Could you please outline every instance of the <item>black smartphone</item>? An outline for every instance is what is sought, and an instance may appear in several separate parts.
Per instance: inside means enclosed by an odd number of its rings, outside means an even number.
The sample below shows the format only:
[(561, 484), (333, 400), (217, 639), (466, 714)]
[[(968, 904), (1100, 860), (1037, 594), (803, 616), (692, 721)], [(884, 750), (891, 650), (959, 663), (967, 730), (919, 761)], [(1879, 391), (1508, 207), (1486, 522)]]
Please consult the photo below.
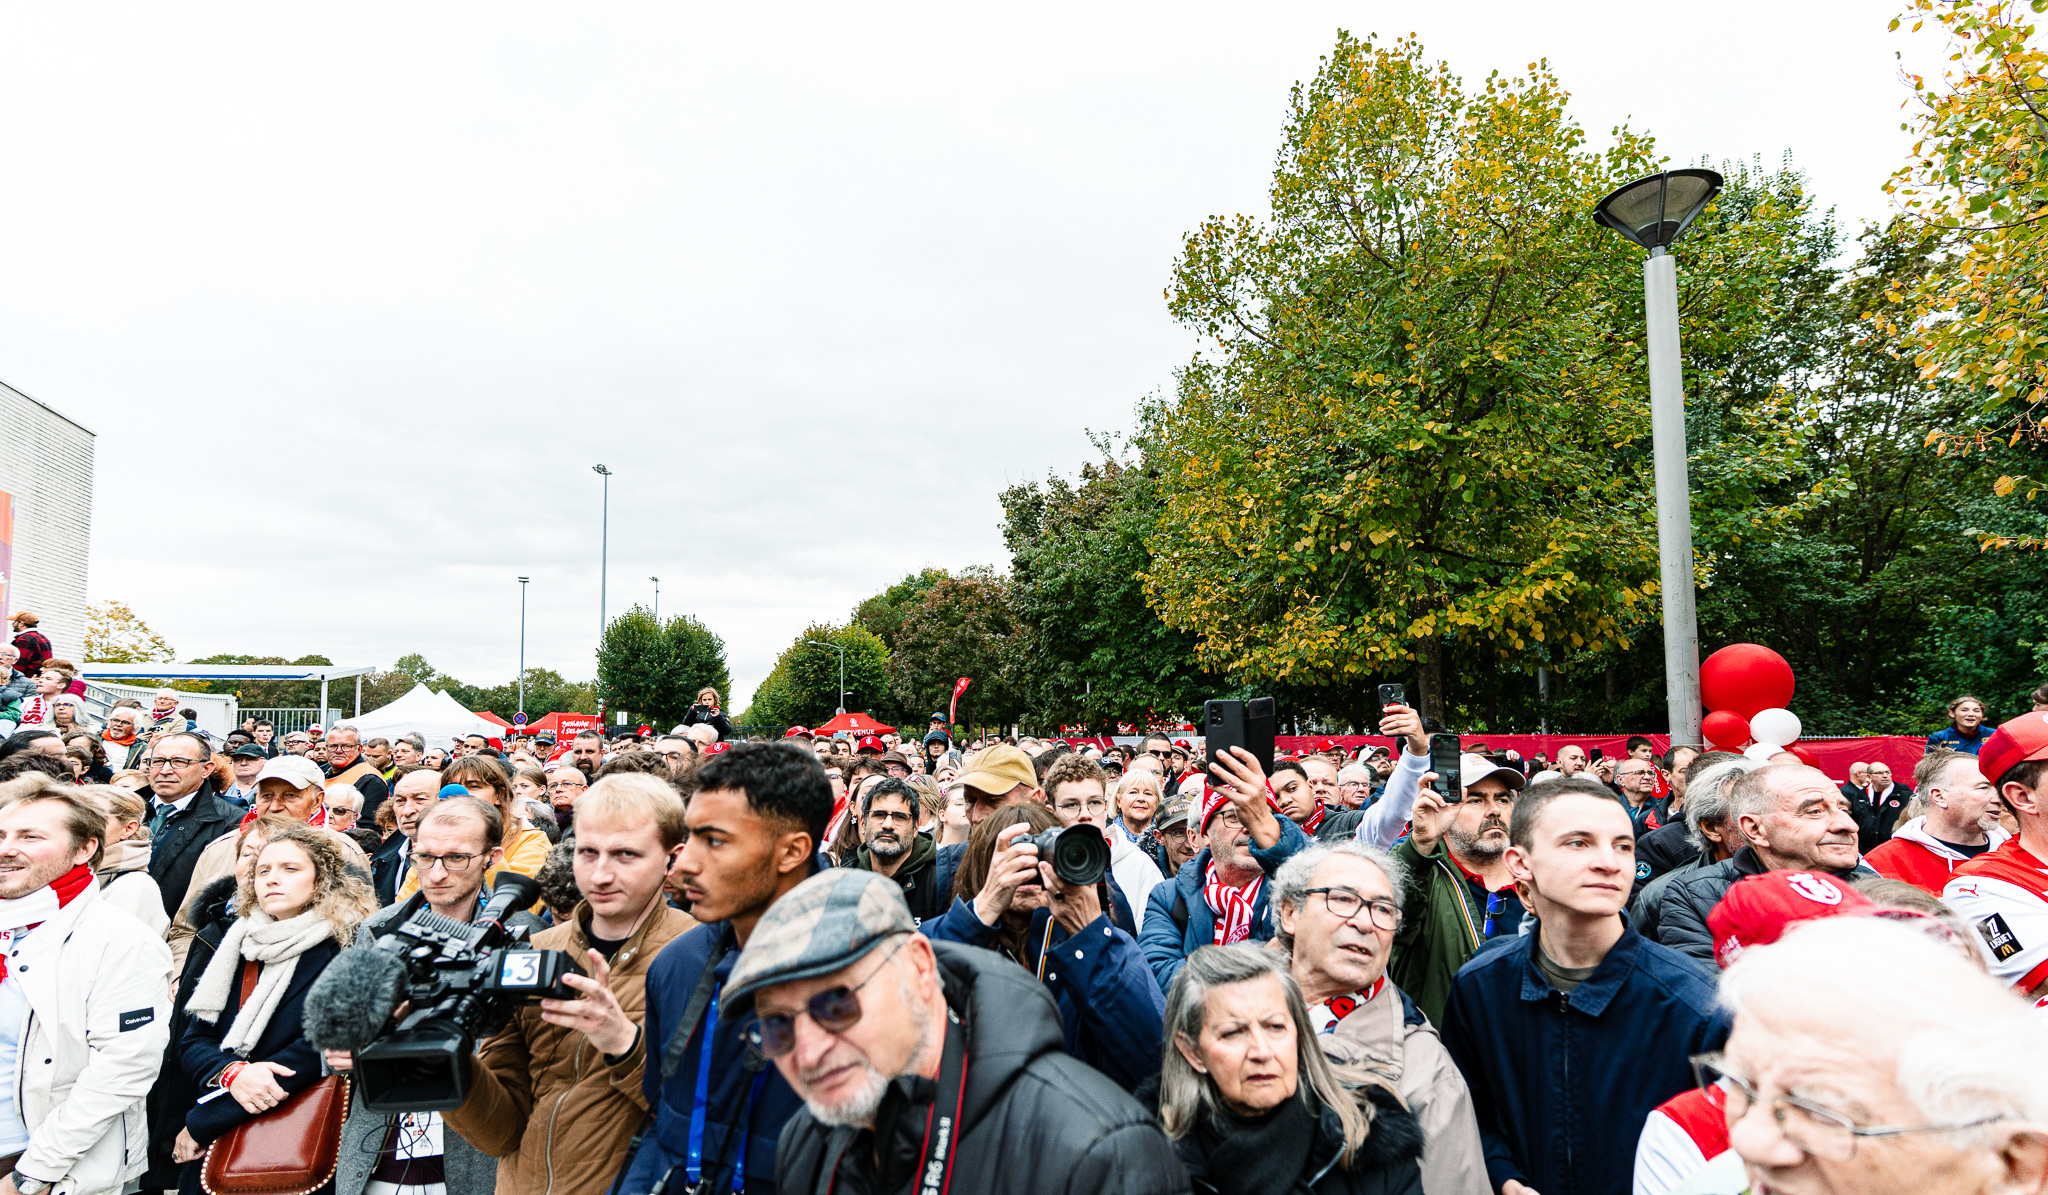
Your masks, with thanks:
[(1275, 699), (1255, 698), (1249, 702), (1230, 700), (1205, 701), (1203, 721), (1208, 774), (1220, 783), (1214, 769), (1215, 760), (1228, 747), (1239, 747), (1251, 753), (1268, 776), (1273, 768), (1277, 719)]
[(1603, 758), (1603, 750), (1597, 747), (1589, 749), (1589, 760), (1597, 762)]
[(1431, 736), (1431, 770), (1436, 776), (1434, 787), (1440, 798), (1447, 803), (1462, 803), (1461, 771), (1462, 750), (1460, 736), (1453, 734), (1436, 734)]
[(1405, 690), (1402, 684), (1383, 684), (1378, 687), (1379, 701), (1382, 710), (1389, 705), (1405, 705)]
[(1272, 776), (1275, 754), (1275, 738), (1277, 726), (1276, 701), (1272, 697), (1252, 698), (1246, 704), (1245, 724), (1246, 728), (1246, 747), (1258, 760), (1266, 775)]
[(1219, 755), (1229, 747), (1248, 747), (1245, 702), (1233, 700), (1211, 700), (1204, 703), (1203, 731), (1205, 736), (1206, 770), (1211, 781), (1221, 783), (1214, 766)]

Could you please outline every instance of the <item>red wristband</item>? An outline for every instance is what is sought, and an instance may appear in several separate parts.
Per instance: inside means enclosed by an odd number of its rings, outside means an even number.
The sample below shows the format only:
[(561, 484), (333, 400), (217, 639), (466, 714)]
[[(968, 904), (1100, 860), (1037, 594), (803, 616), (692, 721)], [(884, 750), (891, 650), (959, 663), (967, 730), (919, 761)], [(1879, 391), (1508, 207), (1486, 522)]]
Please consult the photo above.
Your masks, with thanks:
[(217, 1085), (222, 1088), (228, 1088), (248, 1064), (243, 1061), (237, 1061), (226, 1067), (217, 1080)]

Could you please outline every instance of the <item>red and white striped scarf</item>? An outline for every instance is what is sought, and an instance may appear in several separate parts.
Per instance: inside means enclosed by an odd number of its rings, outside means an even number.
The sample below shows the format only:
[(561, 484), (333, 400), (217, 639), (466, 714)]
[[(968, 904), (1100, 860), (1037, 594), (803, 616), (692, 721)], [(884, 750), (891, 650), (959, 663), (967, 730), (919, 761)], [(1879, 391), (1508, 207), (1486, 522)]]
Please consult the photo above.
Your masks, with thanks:
[(89, 864), (80, 864), (56, 879), (50, 884), (23, 897), (0, 901), (0, 983), (8, 977), (7, 960), (13, 954), (17, 939), (23, 937), (76, 898), (95, 878)]
[(1306, 819), (1299, 824), (1305, 834), (1314, 834), (1327, 817), (1329, 813), (1329, 807), (1319, 801), (1316, 806), (1314, 812)]
[(1253, 909), (1264, 878), (1262, 873), (1240, 889), (1223, 883), (1213, 860), (1208, 867), (1205, 878), (1204, 897), (1214, 917), (1213, 945), (1226, 945), (1249, 940), (1253, 927)]

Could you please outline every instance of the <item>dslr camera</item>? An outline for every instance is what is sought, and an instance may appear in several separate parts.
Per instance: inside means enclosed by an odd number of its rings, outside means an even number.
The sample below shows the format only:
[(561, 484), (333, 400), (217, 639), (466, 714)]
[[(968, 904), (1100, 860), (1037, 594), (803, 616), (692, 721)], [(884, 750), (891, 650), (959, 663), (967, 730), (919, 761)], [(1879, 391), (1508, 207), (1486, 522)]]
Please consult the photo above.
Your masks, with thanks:
[(1064, 883), (1076, 886), (1090, 886), (1100, 881), (1111, 865), (1111, 851), (1100, 830), (1092, 825), (1084, 823), (1069, 827), (1056, 827), (1037, 835), (1020, 837), (1019, 841), (1036, 846), (1039, 859), (1051, 864), (1055, 875)]
[(403, 969), (399, 995), (411, 1005), (406, 1015), (355, 1056), (354, 1071), (366, 1107), (378, 1112), (447, 1111), (460, 1107), (467, 1093), (470, 1061), (477, 1042), (502, 1028), (521, 1007), (545, 999), (575, 1000), (580, 994), (563, 981), (568, 974), (584, 974), (566, 951), (537, 949), (527, 944), (527, 929), (507, 929), (503, 919), (539, 899), (539, 885), (526, 875), (502, 873), (474, 922), (462, 923), (425, 908), (424, 894), (415, 894), (394, 918), (397, 927), (377, 939), (374, 949), (390, 955)]

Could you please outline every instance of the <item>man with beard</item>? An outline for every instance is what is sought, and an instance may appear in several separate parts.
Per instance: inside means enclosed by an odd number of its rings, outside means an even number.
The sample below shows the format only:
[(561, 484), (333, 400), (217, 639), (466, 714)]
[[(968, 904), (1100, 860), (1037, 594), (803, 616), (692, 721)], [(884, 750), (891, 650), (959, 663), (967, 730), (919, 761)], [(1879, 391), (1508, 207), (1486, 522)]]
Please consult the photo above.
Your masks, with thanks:
[(944, 913), (949, 904), (949, 895), (939, 891), (936, 882), (936, 847), (932, 839), (916, 831), (920, 797), (906, 781), (891, 777), (878, 780), (861, 799), (860, 821), (863, 843), (852, 866), (894, 879), (902, 890), (914, 920), (920, 923)]
[(1997, 823), (1998, 793), (1983, 774), (1976, 755), (1942, 749), (1926, 756), (1915, 769), (1916, 786), (1928, 801), (1926, 814), (1901, 824), (1890, 839), (1866, 856), (1867, 863), (1881, 874), (1908, 882), (1938, 897), (1959, 865), (2001, 847), (2009, 836)]
[(722, 995), (718, 1014), (729, 1023), (749, 1022), (753, 1046), (802, 1099), (803, 1109), (781, 1130), (775, 1184), (781, 1192), (949, 1190), (994, 1195), (1077, 1191), (1164, 1195), (1189, 1191), (1188, 1177), (1152, 1116), (1108, 1078), (1064, 1051), (1062, 1025), (1048, 990), (1029, 973), (990, 950), (929, 940), (915, 929), (893, 886), (853, 869), (830, 869), (808, 879), (762, 916)]
[(1426, 783), (1415, 801), (1410, 838), (1394, 847), (1392, 854), (1405, 871), (1402, 923), (1395, 937), (1390, 976), (1434, 1024), (1440, 1024), (1456, 973), (1488, 939), (1516, 936), (1524, 910), (1504, 861), (1511, 810), (1525, 779), (1519, 772), (1470, 753), (1462, 756), (1457, 801), (1448, 804)]

